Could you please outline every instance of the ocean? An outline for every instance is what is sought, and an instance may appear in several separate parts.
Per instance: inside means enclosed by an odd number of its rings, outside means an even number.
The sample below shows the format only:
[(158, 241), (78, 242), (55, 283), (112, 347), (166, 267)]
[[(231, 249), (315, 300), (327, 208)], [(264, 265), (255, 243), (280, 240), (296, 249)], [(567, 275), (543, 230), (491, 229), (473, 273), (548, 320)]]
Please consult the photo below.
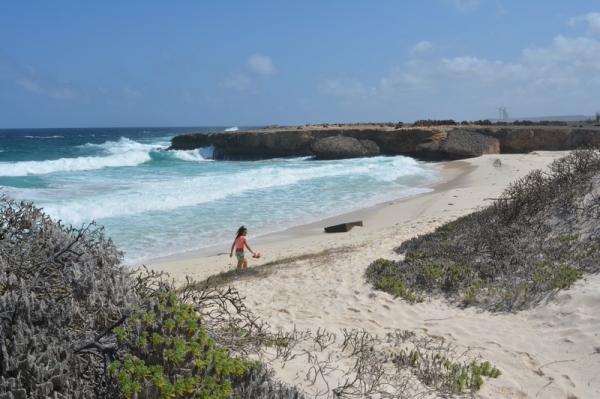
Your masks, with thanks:
[(188, 127), (178, 128), (0, 129), (0, 192), (14, 199), (33, 203), (54, 219), (79, 227), (94, 220), (124, 253), (124, 264), (138, 265), (148, 260), (232, 242), (239, 225), (247, 226), (253, 238), (397, 199), (432, 191), (431, 185), (441, 180), (439, 170), (432, 165), (402, 156), (388, 156), (330, 161), (317, 161), (309, 157), (284, 158), (255, 161), (215, 161), (211, 159), (212, 148), (184, 151), (165, 151), (174, 136), (191, 132), (236, 131), (238, 127)]

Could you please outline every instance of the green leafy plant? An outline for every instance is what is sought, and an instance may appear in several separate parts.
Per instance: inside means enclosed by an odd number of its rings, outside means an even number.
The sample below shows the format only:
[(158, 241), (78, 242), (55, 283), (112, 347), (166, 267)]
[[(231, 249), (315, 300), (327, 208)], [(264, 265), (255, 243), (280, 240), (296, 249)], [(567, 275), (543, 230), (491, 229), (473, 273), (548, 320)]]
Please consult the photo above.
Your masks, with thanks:
[(407, 288), (406, 284), (402, 281), (393, 277), (386, 277), (377, 283), (376, 288), (387, 292), (397, 297), (401, 297), (409, 301), (414, 302), (422, 302), (423, 298), (421, 296), (416, 294), (411, 290)]
[(468, 364), (463, 364), (449, 360), (444, 356), (438, 353), (435, 357), (437, 365), (441, 370), (440, 377), (444, 384), (450, 387), (451, 392), (456, 394), (461, 393), (467, 390), (472, 390), (476, 391), (482, 388), (484, 381), (482, 377), (497, 378), (502, 374), (500, 370), (493, 366), (487, 361), (481, 363), (474, 361)]
[(256, 363), (228, 356), (227, 351), (223, 348), (216, 346), (215, 341), (210, 338), (202, 324), (202, 318), (191, 304), (181, 302), (175, 293), (170, 291), (148, 299), (144, 310), (140, 310), (129, 316), (123, 325), (113, 330), (122, 346), (128, 349), (124, 361), (118, 360), (110, 364), (109, 371), (118, 383), (119, 389), (123, 397), (128, 399), (137, 394), (146, 397), (157, 391), (161, 398), (207, 397), (214, 398), (228, 398), (233, 392), (231, 381), (245, 377), (255, 367)]

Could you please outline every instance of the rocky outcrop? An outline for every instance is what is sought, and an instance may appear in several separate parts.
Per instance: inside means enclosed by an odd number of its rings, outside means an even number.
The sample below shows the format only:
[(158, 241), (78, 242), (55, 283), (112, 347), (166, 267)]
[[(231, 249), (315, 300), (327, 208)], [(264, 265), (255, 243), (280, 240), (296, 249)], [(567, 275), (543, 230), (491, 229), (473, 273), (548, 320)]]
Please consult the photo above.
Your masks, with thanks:
[[(438, 133), (440, 128), (397, 128), (393, 125), (326, 126), (305, 126), (302, 130), (295, 127), (277, 127), (253, 130), (229, 132), (196, 133), (180, 135), (173, 138), (169, 149), (176, 150), (187, 150), (214, 146), (213, 159), (260, 159), (291, 156), (313, 156), (312, 144), (327, 137), (336, 136), (350, 137), (359, 140), (369, 140), (377, 146), (382, 154), (416, 154), (416, 145), (428, 142), (432, 136)], [(374, 148), (371, 143), (366, 145), (370, 148)]]
[(503, 153), (525, 153), (538, 150), (541, 151), (556, 151), (571, 150), (576, 148), (600, 143), (600, 129), (596, 127), (584, 128), (554, 128), (532, 127), (516, 129), (507, 128), (499, 129), (481, 129), (480, 133), (499, 139), (502, 154)]
[(331, 136), (318, 140), (311, 145), (311, 150), (317, 159), (341, 159), (374, 156), (379, 155), (379, 147), (372, 140), (358, 140), (352, 137), (340, 136)]
[[(185, 150), (214, 146), (213, 159), (260, 159), (293, 156), (313, 156), (312, 145), (318, 141), (331, 136), (340, 136), (353, 138), (357, 140), (370, 140), (378, 147), (381, 154), (390, 155), (399, 154), (420, 157), (434, 158), (478, 156), (479, 152), (488, 151), (495, 152), (493, 143), (484, 142), (481, 138), (475, 139), (463, 132), (470, 132), (498, 139), (500, 153), (525, 153), (537, 150), (557, 151), (562, 150), (571, 150), (583, 145), (600, 143), (600, 127), (590, 127), (582, 128), (547, 126), (465, 126), (397, 127), (392, 124), (368, 125), (326, 125), (295, 127), (274, 127), (262, 129), (240, 131), (187, 134), (174, 137), (170, 149)], [(458, 132), (451, 141), (441, 144), (448, 139), (449, 132)], [(463, 146), (471, 148), (466, 151)]]
[(457, 129), (447, 133), (445, 138), (438, 136), (433, 139), (430, 143), (421, 144), (417, 146), (417, 151), (422, 157), (438, 159), (442, 158), (457, 159), (477, 157), (486, 154), (496, 154), (500, 153), (500, 143), (498, 139), (472, 131)]

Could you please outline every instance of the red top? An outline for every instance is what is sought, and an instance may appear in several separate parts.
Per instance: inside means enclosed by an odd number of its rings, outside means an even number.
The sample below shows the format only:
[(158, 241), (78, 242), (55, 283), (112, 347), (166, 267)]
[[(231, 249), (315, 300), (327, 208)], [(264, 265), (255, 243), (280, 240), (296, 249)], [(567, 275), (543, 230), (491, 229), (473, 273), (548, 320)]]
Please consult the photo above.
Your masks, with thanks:
[(241, 250), (243, 250), (244, 246), (246, 242), (246, 237), (242, 235), (235, 240), (235, 245), (236, 249)]

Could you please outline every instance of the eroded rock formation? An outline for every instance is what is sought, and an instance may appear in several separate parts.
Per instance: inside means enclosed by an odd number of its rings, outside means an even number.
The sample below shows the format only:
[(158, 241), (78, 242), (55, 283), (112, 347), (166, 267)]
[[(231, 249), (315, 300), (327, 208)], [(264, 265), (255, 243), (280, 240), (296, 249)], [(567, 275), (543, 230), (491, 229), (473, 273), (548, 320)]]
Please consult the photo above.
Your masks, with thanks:
[(341, 159), (362, 157), (379, 155), (379, 147), (372, 140), (358, 140), (352, 137), (340, 136), (332, 136), (318, 140), (311, 145), (311, 150), (317, 159)]
[(476, 157), (486, 154), (496, 154), (500, 153), (500, 144), (499, 140), (493, 137), (484, 135), (474, 131), (469, 131), (460, 129), (456, 129), (447, 133), (446, 138), (435, 140), (428, 143), (417, 145), (417, 151), (424, 157), (437, 159), (442, 158), (456, 159)]
[(262, 129), (240, 131), (186, 134), (174, 137), (170, 149), (177, 150), (188, 150), (214, 146), (213, 159), (261, 159), (291, 156), (315, 156), (311, 146), (318, 141), (331, 136), (340, 136), (353, 138), (357, 140), (370, 140), (378, 147), (381, 154), (388, 155), (406, 155), (420, 157), (424, 156), (442, 158), (465, 158), (477, 156), (481, 153), (496, 153), (494, 142), (470, 134), (473, 133), (497, 139), (500, 153), (525, 153), (537, 150), (548, 151), (571, 150), (586, 144), (600, 143), (600, 127), (589, 126), (584, 128), (555, 126), (459, 126), (403, 127), (399, 128), (392, 124), (366, 125), (318, 125), (304, 126), (301, 130), (296, 127), (273, 127)]

